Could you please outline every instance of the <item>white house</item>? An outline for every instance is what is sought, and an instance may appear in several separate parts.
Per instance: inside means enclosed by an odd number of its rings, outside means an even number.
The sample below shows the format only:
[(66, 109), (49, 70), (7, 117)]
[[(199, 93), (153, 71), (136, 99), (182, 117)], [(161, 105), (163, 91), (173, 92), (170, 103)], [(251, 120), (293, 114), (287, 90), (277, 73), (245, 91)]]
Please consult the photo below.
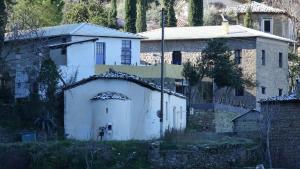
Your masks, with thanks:
[(49, 55), (59, 67), (62, 71), (65, 80), (66, 80), (73, 76), (77, 71), (77, 81), (90, 76), (95, 75), (95, 66), (103, 64), (108, 65), (140, 65), (140, 60), (139, 56), (140, 52), (140, 41), (143, 37), (138, 35), (88, 23), (79, 23), (77, 24), (69, 24), (50, 27), (45, 27), (32, 31), (24, 31), (17, 33), (9, 33), (6, 35), (5, 46), (5, 53), (9, 53), (8, 60), (11, 60), (13, 66), (11, 72), (12, 76), (15, 76), (15, 88), (16, 98), (26, 97), (29, 92), (29, 70), (34, 65), (38, 65), (38, 61), (42, 55)]
[(89, 140), (87, 139), (100, 140), (99, 134), (102, 128), (104, 132), (103, 140), (146, 140), (159, 138), (166, 130), (170, 129), (183, 130), (186, 126), (186, 100), (184, 96), (169, 90), (164, 90), (164, 106), (162, 122), (160, 117), (160, 88), (154, 84), (143, 80), (136, 76), (118, 72), (109, 72), (102, 74), (93, 76), (82, 80), (64, 89), (65, 103), (65, 113), (64, 120), (66, 137), (81, 140)]

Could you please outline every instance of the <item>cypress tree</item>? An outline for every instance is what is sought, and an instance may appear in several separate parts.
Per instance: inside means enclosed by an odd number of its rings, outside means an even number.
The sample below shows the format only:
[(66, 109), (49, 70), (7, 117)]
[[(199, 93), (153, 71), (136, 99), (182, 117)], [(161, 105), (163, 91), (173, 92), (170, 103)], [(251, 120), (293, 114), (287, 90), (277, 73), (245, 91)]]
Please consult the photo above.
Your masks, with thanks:
[(136, 27), (136, 31), (139, 32), (143, 32), (147, 30), (146, 19), (146, 1), (144, 0), (137, 0), (137, 14)]
[(125, 26), (124, 30), (128, 32), (136, 33), (136, 29), (135, 25), (136, 21), (136, 0), (125, 0)]
[(1, 54), (3, 49), (4, 41), (5, 33), (5, 29), (7, 21), (7, 16), (6, 7), (5, 0), (0, 0), (0, 56)]
[(117, 21), (117, 5), (116, 0), (111, 0), (111, 5), (110, 10), (108, 16), (108, 26), (112, 28), (118, 28)]
[(190, 26), (202, 26), (203, 24), (203, 0), (190, 0), (189, 9), (188, 21)]
[(248, 28), (252, 28), (252, 12), (250, 7), (248, 7), (247, 11), (244, 18), (244, 26)]
[(169, 0), (169, 3), (167, 9), (167, 22), (166, 26), (169, 27), (176, 27), (177, 25), (177, 20), (175, 14), (174, 6), (175, 0)]

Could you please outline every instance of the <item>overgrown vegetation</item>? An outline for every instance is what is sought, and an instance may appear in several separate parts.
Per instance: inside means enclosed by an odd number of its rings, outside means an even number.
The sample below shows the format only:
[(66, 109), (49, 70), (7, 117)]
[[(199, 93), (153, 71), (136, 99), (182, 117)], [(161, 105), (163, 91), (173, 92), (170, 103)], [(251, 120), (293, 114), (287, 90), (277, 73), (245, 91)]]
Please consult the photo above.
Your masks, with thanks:
[(129, 142), (90, 142), (68, 141), (55, 141), (55, 142), (24, 144), (0, 144), (0, 157), (1, 169), (21, 169), (20, 168), (33, 169), (107, 169), (128, 168), (133, 169), (146, 169), (150, 168), (147, 159), (147, 154), (148, 144), (145, 142), (127, 141)]
[(203, 0), (190, 0), (189, 13), (188, 19), (190, 27), (191, 26), (202, 26), (203, 24)]

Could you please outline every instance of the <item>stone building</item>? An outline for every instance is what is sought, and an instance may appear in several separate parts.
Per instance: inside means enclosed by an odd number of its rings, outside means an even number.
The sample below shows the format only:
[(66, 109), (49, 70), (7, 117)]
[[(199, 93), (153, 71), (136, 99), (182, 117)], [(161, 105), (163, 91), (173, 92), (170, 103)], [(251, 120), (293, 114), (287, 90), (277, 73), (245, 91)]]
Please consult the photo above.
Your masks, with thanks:
[(252, 110), (248, 112), (238, 116), (232, 120), (233, 124), (233, 132), (237, 134), (239, 136), (243, 136), (255, 138), (259, 137), (261, 136), (257, 133), (260, 131), (260, 127), (262, 118), (262, 116), (260, 112), (256, 110)]
[(272, 159), (273, 163), (273, 167), (280, 168), (299, 168), (300, 164), (300, 118), (300, 99), (299, 95), (294, 94), (289, 96), (275, 97), (261, 101), (261, 106), (262, 106), (261, 110), (264, 117), (264, 122), (267, 122), (269, 118), (270, 126), (270, 146)]
[(226, 8), (223, 12), (224, 12), (228, 15), (232, 15), (237, 16), (233, 18), (235, 18), (235, 23), (240, 25), (244, 25), (244, 18), (247, 11), (250, 7), (252, 14), (252, 25), (253, 29), (283, 37), (291, 39), (296, 40), (297, 36), (297, 32), (294, 28), (294, 23), (291, 16), (289, 15), (287, 11), (269, 6), (263, 3), (260, 3), (253, 1), (251, 3), (247, 3), (234, 6)]
[[(239, 61), (245, 75), (252, 77), (253, 80), (259, 84), (254, 88), (236, 89), (232, 90), (226, 100), (223, 95), (223, 91), (219, 90), (213, 94), (214, 98), (213, 99), (214, 103), (222, 103), (217, 107), (224, 110), (223, 104), (230, 105), (237, 107), (243, 107), (248, 111), (255, 108), (259, 110), (259, 104), (256, 102), (261, 99), (286, 94), (288, 93), (288, 52), (289, 44), (294, 42), (292, 40), (266, 33), (251, 29), (238, 25), (229, 25), (225, 23), (221, 26), (184, 27), (169, 27), (165, 29), (165, 62), (168, 64), (175, 64), (180, 65), (189, 60), (194, 62), (201, 57), (202, 50), (207, 47), (207, 44), (210, 39), (225, 39), (227, 42), (227, 46), (231, 48), (233, 52), (233, 57)], [(141, 41), (141, 60), (150, 64), (156, 64), (160, 62), (160, 57), (161, 29), (157, 29), (139, 34), (147, 38)], [(213, 86), (211, 79), (205, 79), (206, 82)], [(196, 99), (195, 105), (204, 103), (198, 101), (202, 99)], [(210, 87), (210, 92), (213, 92), (213, 87)], [(200, 93), (200, 97), (204, 98)]]

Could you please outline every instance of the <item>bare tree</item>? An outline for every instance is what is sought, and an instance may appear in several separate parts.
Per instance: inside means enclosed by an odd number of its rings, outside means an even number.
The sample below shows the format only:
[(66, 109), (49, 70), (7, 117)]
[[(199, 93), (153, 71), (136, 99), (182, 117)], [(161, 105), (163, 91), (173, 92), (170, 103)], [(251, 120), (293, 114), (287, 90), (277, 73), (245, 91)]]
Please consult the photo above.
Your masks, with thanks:
[(271, 148), (270, 140), (272, 132), (272, 124), (274, 120), (274, 119), (280, 110), (279, 107), (280, 109), (279, 105), (274, 102), (264, 102), (262, 108), (262, 112), (261, 131), (261, 139), (265, 146), (265, 150), (264, 153), (266, 156), (267, 162), (269, 166), (269, 168), (272, 168), (272, 157), (271, 152), (272, 146)]

